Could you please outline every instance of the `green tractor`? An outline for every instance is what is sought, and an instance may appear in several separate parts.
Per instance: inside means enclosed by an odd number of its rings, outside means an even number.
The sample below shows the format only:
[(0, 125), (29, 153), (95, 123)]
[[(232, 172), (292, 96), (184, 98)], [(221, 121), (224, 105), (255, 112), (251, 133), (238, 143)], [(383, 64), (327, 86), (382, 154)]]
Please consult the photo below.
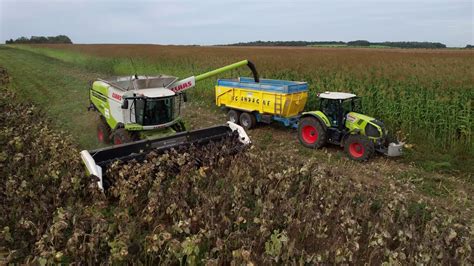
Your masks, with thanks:
[(355, 95), (350, 93), (334, 92), (325, 92), (318, 94), (321, 110), (307, 112), (303, 113), (298, 124), (298, 139), (303, 146), (310, 148), (320, 148), (329, 143), (341, 146), (350, 158), (357, 161), (367, 161), (376, 151), (388, 156), (401, 156), (404, 143), (396, 141), (392, 142), (392, 138), (381, 121), (366, 115), (358, 113), (361, 108), (360, 99)]

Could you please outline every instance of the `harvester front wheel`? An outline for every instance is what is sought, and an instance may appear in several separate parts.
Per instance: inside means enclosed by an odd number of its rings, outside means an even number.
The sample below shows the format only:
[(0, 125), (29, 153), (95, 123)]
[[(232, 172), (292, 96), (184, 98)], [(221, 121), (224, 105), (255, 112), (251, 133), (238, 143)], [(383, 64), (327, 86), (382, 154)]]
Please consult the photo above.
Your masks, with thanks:
[(113, 136), (113, 144), (116, 145), (132, 142), (133, 141), (133, 137), (132, 136), (128, 131), (123, 128), (120, 128), (116, 130)]
[(231, 110), (228, 111), (227, 116), (227, 120), (236, 124), (240, 124), (239, 123), (240, 112), (236, 110), (231, 109)]
[(298, 139), (302, 145), (308, 148), (319, 148), (323, 147), (326, 143), (327, 139), (327, 133), (325, 127), (314, 117), (309, 116), (301, 119), (298, 125)]
[(356, 134), (357, 135), (351, 135), (345, 140), (344, 145), (345, 151), (349, 158), (358, 161), (366, 161), (373, 155), (375, 150), (374, 143), (365, 136)]
[(97, 127), (97, 137), (99, 142), (102, 143), (106, 143), (106, 144), (110, 143), (111, 139), (110, 138), (111, 133), (111, 129), (102, 117), (100, 117), (99, 120)]
[(176, 131), (177, 132), (182, 132), (186, 131), (186, 129), (185, 125), (183, 121), (180, 121), (178, 122), (172, 126), (172, 129)]
[(243, 112), (240, 116), (239, 121), (240, 121), (240, 125), (247, 130), (252, 128), (255, 127), (256, 123), (256, 119), (255, 115), (252, 114), (247, 112)]

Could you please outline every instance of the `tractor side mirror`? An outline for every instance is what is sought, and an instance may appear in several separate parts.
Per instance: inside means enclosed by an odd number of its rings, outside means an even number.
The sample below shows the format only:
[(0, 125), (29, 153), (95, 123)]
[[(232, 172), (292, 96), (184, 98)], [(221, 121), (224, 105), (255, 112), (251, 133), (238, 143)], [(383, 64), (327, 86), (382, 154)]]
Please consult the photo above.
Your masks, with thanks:
[(128, 103), (128, 99), (124, 99), (124, 101), (121, 106), (122, 109), (128, 109), (129, 105)]

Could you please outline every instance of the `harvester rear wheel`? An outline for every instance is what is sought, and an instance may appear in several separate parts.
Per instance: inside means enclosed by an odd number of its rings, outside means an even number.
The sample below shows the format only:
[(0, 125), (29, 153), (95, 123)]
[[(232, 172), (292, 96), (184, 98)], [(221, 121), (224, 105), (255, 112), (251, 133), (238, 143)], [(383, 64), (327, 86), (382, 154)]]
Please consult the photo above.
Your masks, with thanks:
[(240, 125), (247, 130), (252, 128), (255, 127), (256, 123), (256, 119), (255, 115), (252, 114), (247, 112), (243, 112), (240, 116), (239, 121), (240, 121)]
[(132, 142), (134, 139), (132, 135), (126, 130), (123, 128), (118, 128), (113, 135), (113, 144), (116, 145)]
[(240, 123), (239, 119), (241, 112), (236, 110), (235, 110), (232, 109), (228, 111), (227, 116), (227, 120), (236, 124), (238, 124)]
[(326, 144), (327, 138), (327, 133), (325, 127), (314, 117), (308, 116), (310, 117), (305, 117), (301, 119), (298, 125), (298, 139), (302, 145), (308, 148), (315, 148), (317, 149), (322, 147)]
[(105, 143), (107, 144), (111, 142), (110, 136), (111, 134), (111, 129), (102, 117), (100, 117), (98, 122), (97, 129), (97, 133), (98, 141), (101, 143)]
[(375, 150), (374, 143), (369, 139), (365, 136), (356, 134), (358, 135), (351, 135), (345, 140), (344, 145), (345, 151), (349, 158), (358, 161), (366, 161), (373, 155)]

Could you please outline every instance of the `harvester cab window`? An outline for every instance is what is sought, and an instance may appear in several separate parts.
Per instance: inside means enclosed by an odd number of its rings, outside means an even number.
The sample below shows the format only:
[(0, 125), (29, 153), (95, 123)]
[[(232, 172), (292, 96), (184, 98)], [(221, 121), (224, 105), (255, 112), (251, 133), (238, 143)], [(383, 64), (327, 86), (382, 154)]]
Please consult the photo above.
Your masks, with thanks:
[(172, 96), (167, 98), (155, 98), (137, 99), (136, 102), (136, 122), (144, 126), (149, 125), (157, 125), (164, 124), (170, 122), (174, 120), (174, 100)]
[[(135, 99), (135, 100), (133, 103), (134, 106), (132, 106), (131, 110), (133, 110), (133, 107), (135, 107), (134, 110), (135, 110), (134, 115), (135, 113), (135, 120), (137, 124), (143, 125), (143, 119), (144, 119), (143, 115), (144, 115), (142, 110), (144, 109), (145, 104), (145, 100), (140, 98), (139, 99)], [(132, 112), (131, 111), (131, 116), (132, 114)]]

